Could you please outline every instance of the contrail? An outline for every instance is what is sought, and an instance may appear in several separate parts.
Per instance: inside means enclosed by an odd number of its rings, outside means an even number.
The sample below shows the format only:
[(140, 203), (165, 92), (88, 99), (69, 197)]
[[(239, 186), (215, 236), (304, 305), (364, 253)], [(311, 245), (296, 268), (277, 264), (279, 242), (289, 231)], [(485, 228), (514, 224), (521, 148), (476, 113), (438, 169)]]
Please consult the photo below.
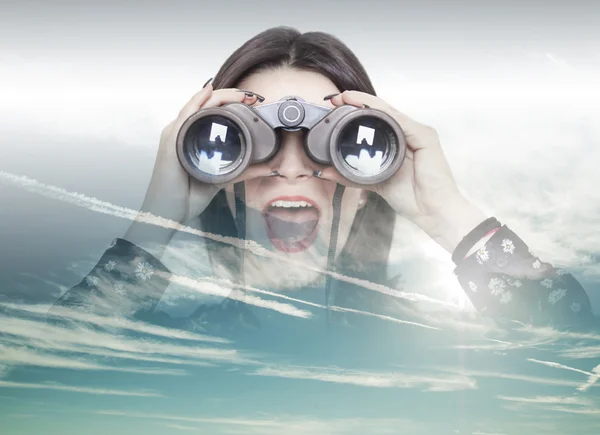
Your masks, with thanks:
[(269, 251), (255, 242), (232, 237), (226, 237), (198, 230), (181, 224), (175, 221), (140, 211), (120, 206), (76, 192), (70, 192), (62, 188), (42, 183), (29, 177), (12, 174), (4, 171), (0, 171), (0, 181), (17, 186), (31, 192), (93, 211), (133, 221), (138, 221), (195, 235), (249, 251), (256, 255), (285, 262), (304, 269), (322, 274), (329, 275), (337, 280), (356, 285), (374, 291), (394, 297), (417, 302), (428, 302), (456, 308), (461, 308), (457, 305), (446, 301), (439, 300), (419, 293), (410, 293), (393, 289), (385, 286), (361, 279), (347, 276), (335, 272), (323, 270), (317, 267), (298, 262), (288, 258), (280, 257)]
[[(345, 312), (374, 317), (393, 322), (398, 323), (422, 327), (427, 329), (442, 330), (439, 328), (416, 322), (399, 319), (391, 316), (383, 315), (360, 310), (335, 306), (327, 306), (295, 298), (285, 295), (260, 289), (246, 285), (237, 284), (225, 279), (219, 278), (205, 277), (207, 278), (200, 278), (199, 281), (206, 281), (218, 283), (224, 283), (232, 287), (239, 288), (246, 291), (259, 293), (274, 297), (280, 298), (294, 302), (322, 309), (329, 309), (332, 311)], [(246, 302), (247, 296), (241, 296), (240, 300)]]
[(115, 390), (94, 388), (70, 386), (53, 383), (44, 384), (40, 383), (28, 383), (4, 381), (0, 380), (0, 388), (14, 388), (37, 389), (46, 389), (79, 393), (84, 393), (96, 395), (114, 395), (123, 396), (146, 397), (164, 397), (161, 393)]
[(269, 300), (262, 299), (256, 296), (242, 294), (237, 294), (223, 287), (212, 280), (208, 279), (204, 280), (198, 280), (183, 276), (177, 275), (169, 275), (163, 272), (157, 272), (170, 281), (187, 287), (195, 290), (201, 293), (206, 294), (226, 297), (259, 307), (274, 310), (284, 314), (305, 318), (309, 318), (313, 315), (311, 312), (299, 309), (291, 305)]
[(548, 361), (543, 361), (531, 358), (527, 358), (528, 361), (537, 363), (545, 365), (551, 367), (563, 369), (584, 374), (588, 376), (593, 376), (593, 373), (588, 372), (578, 369), (567, 366), (559, 363)]
[(441, 328), (439, 328), (419, 323), (395, 318), (387, 315), (383, 315), (369, 312), (336, 306), (332, 306), (329, 308), (333, 311), (354, 313), (378, 318), (384, 320), (391, 321), (397, 323), (404, 324), (426, 328), (426, 329), (441, 330)]
[(588, 376), (588, 381), (584, 384), (578, 387), (577, 386), (577, 390), (584, 391), (588, 389), (597, 382), (600, 378), (600, 365), (595, 367), (591, 372), (589, 372), (571, 367), (559, 363), (548, 361), (543, 361), (531, 358), (527, 358), (528, 361), (546, 365), (550, 367), (558, 368), (575, 372), (583, 374)]

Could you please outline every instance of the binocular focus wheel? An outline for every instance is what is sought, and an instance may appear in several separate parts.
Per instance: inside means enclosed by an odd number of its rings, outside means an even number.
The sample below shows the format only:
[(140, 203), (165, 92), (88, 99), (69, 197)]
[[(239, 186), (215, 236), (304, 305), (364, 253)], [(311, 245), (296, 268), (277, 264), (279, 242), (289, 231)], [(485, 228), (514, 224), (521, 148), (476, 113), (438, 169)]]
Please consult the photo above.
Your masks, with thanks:
[(286, 126), (292, 128), (297, 126), (303, 122), (305, 115), (305, 111), (304, 107), (300, 104), (293, 100), (289, 100), (284, 102), (278, 109), (278, 116), (281, 123)]

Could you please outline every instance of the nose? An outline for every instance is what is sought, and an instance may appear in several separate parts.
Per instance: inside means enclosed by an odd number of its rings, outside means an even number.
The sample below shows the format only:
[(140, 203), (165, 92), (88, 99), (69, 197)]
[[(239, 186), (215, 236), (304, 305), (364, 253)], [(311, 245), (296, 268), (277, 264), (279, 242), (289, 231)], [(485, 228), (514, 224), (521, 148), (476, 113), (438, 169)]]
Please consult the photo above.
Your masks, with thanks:
[(272, 161), (273, 169), (277, 171), (283, 177), (292, 182), (299, 181), (310, 178), (318, 167), (304, 151), (303, 142), (303, 133), (299, 131), (297, 132), (291, 132), (283, 131), (280, 148), (277, 154)]

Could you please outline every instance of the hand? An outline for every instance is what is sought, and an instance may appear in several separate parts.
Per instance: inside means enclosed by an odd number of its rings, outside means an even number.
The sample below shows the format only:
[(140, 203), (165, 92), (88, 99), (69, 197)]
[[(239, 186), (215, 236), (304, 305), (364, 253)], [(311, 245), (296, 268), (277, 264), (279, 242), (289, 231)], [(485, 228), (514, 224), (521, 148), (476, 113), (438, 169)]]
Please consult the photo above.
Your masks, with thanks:
[(376, 96), (356, 91), (346, 91), (331, 98), (331, 103), (337, 107), (345, 104), (360, 107), (368, 106), (382, 111), (393, 117), (402, 128), (407, 142), (407, 149), (405, 159), (401, 167), (394, 176), (384, 182), (375, 185), (365, 186), (352, 183), (343, 177), (333, 166), (322, 171), (321, 178), (332, 180), (347, 186), (371, 190), (382, 196), (397, 213), (413, 222), (451, 253), (463, 237), (487, 217), (484, 213), (472, 204), (460, 193), (442, 149), (436, 131), (431, 127), (421, 124), (395, 109)]
[[(251, 105), (257, 102), (257, 96), (248, 94), (237, 89), (229, 89), (213, 90), (212, 84), (207, 84), (204, 88), (192, 97), (179, 113), (178, 117), (164, 128), (161, 135), (156, 161), (143, 204), (140, 211), (171, 220), (181, 224), (202, 213), (212, 200), (218, 191), (226, 186), (201, 183), (189, 175), (180, 164), (176, 150), (176, 141), (179, 130), (185, 121), (200, 109), (219, 106), (235, 102)], [(159, 259), (176, 230), (162, 228), (140, 222), (134, 221), (124, 238), (145, 249)], [(247, 168), (242, 175), (231, 182), (231, 184), (256, 177), (270, 175), (271, 169), (265, 164), (257, 164)]]

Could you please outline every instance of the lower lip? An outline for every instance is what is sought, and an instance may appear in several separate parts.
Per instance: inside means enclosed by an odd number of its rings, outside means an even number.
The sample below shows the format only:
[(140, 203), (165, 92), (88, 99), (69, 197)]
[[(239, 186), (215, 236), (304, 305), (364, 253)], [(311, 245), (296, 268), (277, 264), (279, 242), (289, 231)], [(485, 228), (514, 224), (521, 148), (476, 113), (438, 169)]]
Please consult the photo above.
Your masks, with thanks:
[[(263, 215), (265, 218), (265, 225), (267, 234), (271, 242), (276, 249), (282, 252), (293, 253), (303, 252), (311, 247), (315, 241), (318, 233), (319, 225), (319, 221), (312, 232), (308, 236), (301, 240), (291, 243), (287, 243), (276, 237), (270, 228), (266, 221), (266, 217), (265, 215), (268, 207), (264, 208)], [(272, 203), (278, 200), (291, 201), (291, 202), (304, 201), (312, 205), (317, 211), (319, 215), (318, 219), (320, 220), (320, 213), (318, 208), (314, 202), (307, 198), (303, 197), (280, 197), (270, 202)]]

